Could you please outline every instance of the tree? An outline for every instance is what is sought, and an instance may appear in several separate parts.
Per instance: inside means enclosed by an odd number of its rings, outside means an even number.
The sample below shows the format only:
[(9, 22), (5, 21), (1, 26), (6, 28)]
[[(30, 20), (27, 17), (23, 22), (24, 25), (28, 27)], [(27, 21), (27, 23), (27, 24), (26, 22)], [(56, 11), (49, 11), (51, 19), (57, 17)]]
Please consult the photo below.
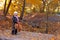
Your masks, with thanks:
[(42, 0), (43, 4), (43, 8), (42, 12), (44, 12), (45, 6), (45, 4), (46, 0)]
[(22, 12), (20, 16), (20, 20), (24, 19), (23, 18), (25, 6), (25, 1), (27, 0), (24, 0), (23, 3)]
[(12, 1), (12, 0), (9, 1), (7, 8), (6, 9), (6, 4), (7, 0), (5, 0), (4, 11), (4, 16), (8, 15), (7, 14)]
[(5, 14), (6, 8), (6, 4), (7, 0), (5, 0), (4, 9), (3, 13)]

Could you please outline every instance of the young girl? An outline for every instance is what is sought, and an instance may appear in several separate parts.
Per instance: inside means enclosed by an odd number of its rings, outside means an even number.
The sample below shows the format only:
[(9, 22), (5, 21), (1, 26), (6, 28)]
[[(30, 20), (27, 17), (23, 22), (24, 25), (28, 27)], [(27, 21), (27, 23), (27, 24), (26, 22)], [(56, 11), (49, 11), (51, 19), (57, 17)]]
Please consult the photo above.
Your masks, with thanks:
[(13, 25), (12, 29), (14, 30), (12, 30), (12, 34), (17, 34), (17, 30), (19, 27), (19, 23), (18, 12), (14, 12), (13, 19), (12, 17)]

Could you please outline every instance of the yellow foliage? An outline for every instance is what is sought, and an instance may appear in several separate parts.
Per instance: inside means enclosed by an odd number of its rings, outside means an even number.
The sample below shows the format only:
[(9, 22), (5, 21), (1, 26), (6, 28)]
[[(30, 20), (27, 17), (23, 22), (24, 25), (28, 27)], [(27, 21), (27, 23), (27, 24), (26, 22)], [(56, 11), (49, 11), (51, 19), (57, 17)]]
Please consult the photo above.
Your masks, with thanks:
[[(23, 4), (22, 6), (23, 2), (22, 0), (11, 0), (13, 1), (15, 2), (12, 2), (11, 7), (10, 5), (9, 13), (12, 15), (14, 11), (18, 11), (19, 12), (19, 16), (22, 10), (22, 8)], [(38, 6), (40, 8), (38, 9), (42, 9), (43, 5), (42, 0), (24, 0), (27, 2), (25, 3), (29, 5), (30, 4), (36, 6), (37, 6), (36, 8), (36, 10)], [(57, 6), (55, 5), (58, 5), (58, 1), (60, 0), (52, 0), (53, 2), (49, 4), (49, 8), (53, 9)], [(46, 4), (47, 2), (49, 0), (46, 0)], [(32, 7), (32, 6), (31, 5), (31, 7)]]
[(26, 0), (26, 3), (37, 5), (40, 5), (41, 4), (40, 0)]

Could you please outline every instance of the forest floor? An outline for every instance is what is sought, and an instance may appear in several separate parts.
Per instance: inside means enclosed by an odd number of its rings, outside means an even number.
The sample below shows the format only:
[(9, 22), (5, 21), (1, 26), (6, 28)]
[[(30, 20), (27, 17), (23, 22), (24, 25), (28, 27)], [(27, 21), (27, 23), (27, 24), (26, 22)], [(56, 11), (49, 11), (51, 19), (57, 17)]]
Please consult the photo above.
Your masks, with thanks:
[(0, 16), (0, 40), (60, 40), (60, 16), (55, 16), (57, 15), (51, 16), (52, 15), (48, 16), (48, 34), (45, 34), (46, 28), (46, 21), (47, 23), (46, 15), (44, 14), (29, 14), (29, 15), (24, 17), (22, 22), (20, 22), (20, 27), (22, 27), (21, 32), (17, 32), (19, 33), (16, 35), (11, 35), (11, 33), (12, 27), (11, 29), (12, 25), (12, 21), (10, 16), (6, 16), (8, 17), (7, 20), (8, 21), (5, 21), (3, 16)]
[(11, 34), (11, 30), (7, 30), (1, 31), (0, 29), (0, 40), (57, 40), (55, 36), (51, 34), (45, 34), (33, 32), (23, 31), (18, 32), (17, 35), (13, 35)]

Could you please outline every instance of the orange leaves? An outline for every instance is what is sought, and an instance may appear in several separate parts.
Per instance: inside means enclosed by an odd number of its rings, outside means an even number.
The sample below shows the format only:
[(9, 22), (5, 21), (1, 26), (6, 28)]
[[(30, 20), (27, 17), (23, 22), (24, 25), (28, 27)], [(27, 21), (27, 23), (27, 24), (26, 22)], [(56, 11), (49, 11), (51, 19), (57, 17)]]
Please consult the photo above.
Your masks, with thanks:
[(41, 4), (40, 3), (39, 0), (26, 0), (26, 3), (37, 5)]
[(55, 40), (55, 37), (52, 37), (51, 40)]

